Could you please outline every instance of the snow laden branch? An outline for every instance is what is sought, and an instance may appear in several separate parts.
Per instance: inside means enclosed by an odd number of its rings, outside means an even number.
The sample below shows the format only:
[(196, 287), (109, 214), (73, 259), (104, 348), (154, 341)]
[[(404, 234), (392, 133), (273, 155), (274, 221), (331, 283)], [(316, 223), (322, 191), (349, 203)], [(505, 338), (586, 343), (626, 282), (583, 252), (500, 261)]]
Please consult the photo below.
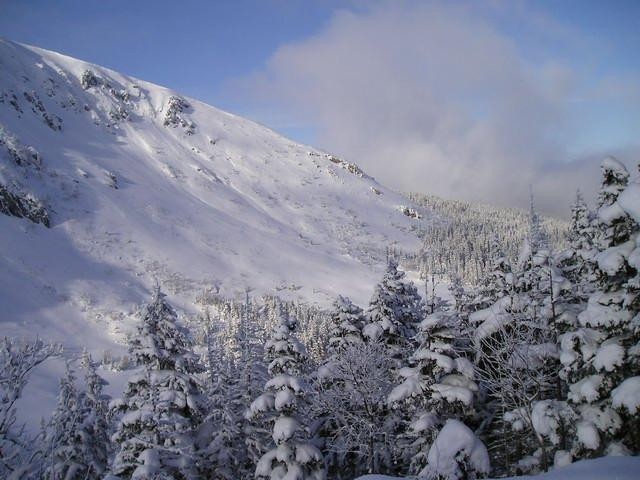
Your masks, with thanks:
[(7, 478), (24, 468), (25, 462), (29, 464), (32, 459), (29, 458), (29, 440), (25, 438), (23, 426), (17, 426), (16, 407), (29, 378), (34, 369), (50, 358), (62, 354), (62, 349), (61, 345), (45, 344), (40, 338), (30, 342), (21, 342), (6, 337), (2, 340), (0, 352), (0, 477)]

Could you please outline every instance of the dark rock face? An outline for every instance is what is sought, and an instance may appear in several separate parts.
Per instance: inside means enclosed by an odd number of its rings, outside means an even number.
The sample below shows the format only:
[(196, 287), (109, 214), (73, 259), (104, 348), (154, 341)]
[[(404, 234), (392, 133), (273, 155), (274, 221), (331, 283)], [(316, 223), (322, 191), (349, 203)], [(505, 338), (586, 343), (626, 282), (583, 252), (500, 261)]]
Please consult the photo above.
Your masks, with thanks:
[(90, 70), (85, 70), (82, 75), (81, 80), (82, 89), (86, 90), (90, 88), (99, 86), (101, 84), (101, 80)]
[(50, 227), (50, 221), (48, 212), (44, 206), (36, 199), (28, 195), (22, 195), (11, 192), (6, 186), (0, 184), (0, 213), (20, 218), (26, 218), (35, 223)]
[(180, 126), (184, 128), (187, 135), (192, 135), (195, 131), (196, 127), (194, 123), (186, 119), (180, 114), (189, 112), (187, 111), (191, 109), (191, 107), (187, 101), (177, 96), (171, 96), (168, 101), (163, 125), (167, 127), (175, 127)]

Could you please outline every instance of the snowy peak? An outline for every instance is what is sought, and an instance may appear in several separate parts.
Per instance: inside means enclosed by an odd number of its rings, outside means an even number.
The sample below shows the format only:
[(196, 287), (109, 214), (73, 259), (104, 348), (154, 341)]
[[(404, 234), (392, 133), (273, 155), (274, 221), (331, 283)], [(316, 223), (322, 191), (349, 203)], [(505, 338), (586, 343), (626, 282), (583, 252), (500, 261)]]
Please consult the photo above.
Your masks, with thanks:
[[(232, 295), (249, 288), (259, 293), (276, 293), (326, 302), (339, 292), (351, 294), (359, 301), (366, 300), (389, 245), (402, 250), (415, 250), (419, 244), (412, 231), (419, 221), (417, 211), (406, 199), (377, 183), (355, 164), (293, 142), (264, 127), (164, 88), (59, 54), (2, 40), (0, 44), (0, 207), (0, 242), (3, 246), (0, 273), (0, 303), (10, 305), (8, 321), (19, 321), (39, 303), (79, 314), (101, 314), (140, 302), (157, 279), (171, 294), (183, 297), (185, 306), (206, 288)], [(46, 317), (52, 310), (36, 308), (37, 316)]]

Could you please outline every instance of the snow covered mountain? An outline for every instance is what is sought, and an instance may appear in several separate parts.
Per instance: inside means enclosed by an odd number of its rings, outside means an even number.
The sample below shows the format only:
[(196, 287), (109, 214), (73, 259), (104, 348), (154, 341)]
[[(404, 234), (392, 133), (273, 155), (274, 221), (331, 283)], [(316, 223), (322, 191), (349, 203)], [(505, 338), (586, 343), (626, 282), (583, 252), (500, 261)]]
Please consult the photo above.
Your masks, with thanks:
[(388, 245), (408, 251), (417, 249), (419, 243), (412, 230), (418, 221), (406, 199), (377, 183), (353, 164), (293, 142), (264, 127), (164, 88), (85, 62), (41, 49), (0, 39), (0, 213), (0, 326), (4, 335), (31, 336), (39, 334), (73, 347), (87, 345), (90, 349), (109, 345), (120, 321), (146, 298), (155, 281), (160, 282), (178, 308), (191, 309), (196, 296), (208, 287), (233, 297), (250, 287), (256, 294), (269, 293), (326, 303), (338, 293), (350, 294), (358, 302), (365, 302), (380, 273)]

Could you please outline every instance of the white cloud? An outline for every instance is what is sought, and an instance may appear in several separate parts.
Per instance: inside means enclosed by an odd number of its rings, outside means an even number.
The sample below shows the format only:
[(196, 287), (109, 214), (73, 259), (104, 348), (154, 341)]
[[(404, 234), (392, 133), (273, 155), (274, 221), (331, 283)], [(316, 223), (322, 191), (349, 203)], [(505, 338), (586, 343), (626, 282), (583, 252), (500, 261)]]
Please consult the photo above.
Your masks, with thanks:
[[(544, 62), (528, 60), (527, 56), (541, 57), (536, 48), (526, 53), (519, 42), (502, 32), (494, 16), (483, 14), (472, 6), (413, 3), (383, 3), (363, 12), (338, 11), (324, 30), (314, 37), (278, 49), (263, 70), (246, 81), (245, 88), (273, 108), (284, 108), (293, 116), (316, 125), (318, 144), (356, 162), (382, 182), (401, 190), (427, 192), (447, 197), (504, 204), (526, 205), (529, 184), (533, 185), (541, 209), (564, 215), (578, 185), (589, 194), (598, 186), (597, 168), (593, 156), (572, 163), (568, 145), (577, 128), (570, 106), (584, 91), (578, 80), (580, 73), (564, 62), (549, 55)], [(575, 32), (565, 31), (555, 22), (551, 33), (560, 39), (571, 36), (572, 44), (578, 43)], [(528, 28), (541, 37), (540, 25), (552, 25), (544, 16), (536, 15)], [(525, 18), (518, 9), (519, 24)], [(491, 12), (505, 13), (500, 6)]]

